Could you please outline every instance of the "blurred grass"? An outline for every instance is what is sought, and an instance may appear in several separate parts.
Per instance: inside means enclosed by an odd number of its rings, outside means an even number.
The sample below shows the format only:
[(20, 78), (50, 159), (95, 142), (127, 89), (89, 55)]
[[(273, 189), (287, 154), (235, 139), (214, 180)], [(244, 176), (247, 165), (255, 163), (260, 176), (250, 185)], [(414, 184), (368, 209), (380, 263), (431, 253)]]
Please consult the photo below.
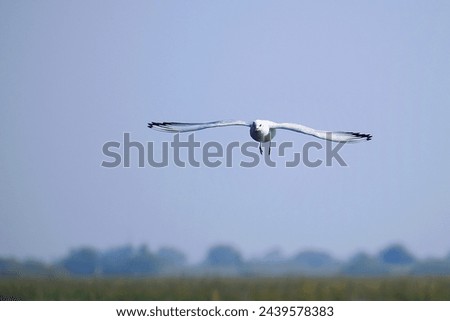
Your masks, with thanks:
[(450, 277), (408, 277), (386, 278), (307, 278), (287, 277), (285, 278), (99, 278), (79, 279), (73, 278), (57, 279), (53, 278), (43, 279), (0, 278), (0, 299), (37, 300), (172, 300), (347, 300), (450, 300)]

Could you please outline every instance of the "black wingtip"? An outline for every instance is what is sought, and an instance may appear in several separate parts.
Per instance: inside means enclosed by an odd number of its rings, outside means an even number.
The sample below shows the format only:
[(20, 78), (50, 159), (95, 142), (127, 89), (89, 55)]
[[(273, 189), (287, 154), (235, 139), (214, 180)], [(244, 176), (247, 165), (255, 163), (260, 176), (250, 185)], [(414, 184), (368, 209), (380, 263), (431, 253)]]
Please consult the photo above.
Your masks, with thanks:
[(360, 138), (364, 138), (368, 141), (370, 141), (372, 139), (372, 135), (371, 134), (367, 134), (356, 132), (347, 132), (345, 133), (350, 134), (356, 137)]
[(365, 140), (370, 140), (372, 139), (372, 135), (371, 134), (367, 134), (357, 133), (357, 136), (363, 138), (367, 139)]
[(370, 134), (364, 134), (358, 133), (358, 137), (365, 138), (366, 138), (367, 141), (370, 141), (372, 139), (372, 135)]
[(152, 123), (148, 123), (148, 127), (151, 128), (156, 127), (160, 127), (169, 125), (172, 123), (164, 122), (150, 122)]
[(182, 124), (183, 123), (167, 122), (152, 122), (147, 124), (149, 128), (163, 126), (169, 126), (178, 124)]

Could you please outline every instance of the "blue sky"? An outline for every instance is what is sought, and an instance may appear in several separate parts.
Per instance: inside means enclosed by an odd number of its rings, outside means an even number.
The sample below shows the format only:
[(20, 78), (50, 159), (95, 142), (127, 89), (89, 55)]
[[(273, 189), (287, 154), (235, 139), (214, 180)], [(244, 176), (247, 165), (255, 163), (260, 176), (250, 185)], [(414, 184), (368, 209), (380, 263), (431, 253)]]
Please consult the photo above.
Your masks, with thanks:
[[(324, 249), (343, 259), (360, 250), (373, 253), (394, 242), (400, 242), (421, 257), (446, 255), (450, 250), (449, 170), (447, 165), (450, 154), (447, 136), (450, 101), (450, 2), (446, 1), (256, 1), (39, 1), (0, 1), (0, 148), (0, 256), (56, 259), (75, 246), (90, 245), (101, 249), (124, 244), (147, 244), (153, 250), (169, 245), (184, 250), (193, 261), (200, 260), (211, 245), (226, 243), (238, 247), (246, 257), (261, 255), (276, 247), (288, 255), (302, 249)], [(147, 129), (148, 121), (210, 121), (220, 119), (266, 120), (298, 122), (318, 129), (359, 131), (373, 133), (373, 141), (343, 146), (340, 153), (349, 166), (285, 168), (282, 157), (273, 157), (279, 166), (272, 168), (262, 164), (250, 169), (236, 166), (241, 156), (237, 152), (233, 168), (186, 167), (138, 168), (135, 156), (131, 168), (102, 168), (102, 145), (108, 141), (122, 141), (123, 133), (130, 133), (131, 140), (158, 145), (174, 136)], [(235, 140), (242, 144), (251, 140), (245, 127), (204, 130), (194, 135), (199, 142), (217, 141), (224, 146)], [(286, 131), (278, 131), (275, 142), (291, 141), (298, 150), (314, 138)]]

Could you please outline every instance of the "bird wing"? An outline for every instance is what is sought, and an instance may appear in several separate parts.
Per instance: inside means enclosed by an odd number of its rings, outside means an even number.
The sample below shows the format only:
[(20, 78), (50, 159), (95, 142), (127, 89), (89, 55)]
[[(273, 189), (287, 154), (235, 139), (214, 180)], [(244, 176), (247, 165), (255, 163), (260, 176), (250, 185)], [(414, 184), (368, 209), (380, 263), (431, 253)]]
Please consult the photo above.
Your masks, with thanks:
[(357, 132), (353, 132), (339, 131), (334, 132), (319, 130), (314, 129), (300, 124), (292, 123), (274, 123), (273, 128), (280, 129), (284, 129), (293, 131), (317, 137), (323, 139), (338, 142), (354, 142), (366, 140), (372, 140), (372, 134), (365, 134)]
[(205, 129), (209, 128), (231, 126), (246, 126), (250, 127), (252, 122), (248, 122), (240, 120), (221, 120), (219, 121), (208, 122), (202, 123), (193, 123), (171, 122), (152, 122), (148, 123), (148, 127), (157, 130), (165, 132), (185, 132), (196, 131)]

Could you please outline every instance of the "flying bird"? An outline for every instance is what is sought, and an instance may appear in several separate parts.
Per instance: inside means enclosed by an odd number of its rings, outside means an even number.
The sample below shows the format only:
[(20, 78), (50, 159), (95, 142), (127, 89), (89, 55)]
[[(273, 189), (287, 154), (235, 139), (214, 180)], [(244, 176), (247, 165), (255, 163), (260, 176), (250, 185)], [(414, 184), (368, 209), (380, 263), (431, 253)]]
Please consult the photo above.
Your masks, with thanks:
[[(260, 143), (259, 150), (262, 155), (262, 149), (261, 144), (264, 142), (270, 142), (275, 136), (277, 129), (283, 129), (310, 135), (322, 139), (337, 142), (357, 142), (365, 140), (371, 140), (372, 135), (355, 132), (339, 131), (333, 132), (313, 129), (303, 125), (295, 123), (278, 123), (267, 120), (256, 120), (251, 122), (239, 120), (222, 120), (213, 122), (195, 123), (171, 122), (152, 122), (148, 123), (148, 127), (159, 131), (176, 133), (181, 132), (188, 132), (201, 130), (209, 128), (232, 126), (243, 126), (250, 127), (250, 136), (256, 141)], [(269, 148), (269, 155), (270, 153), (270, 146)]]

